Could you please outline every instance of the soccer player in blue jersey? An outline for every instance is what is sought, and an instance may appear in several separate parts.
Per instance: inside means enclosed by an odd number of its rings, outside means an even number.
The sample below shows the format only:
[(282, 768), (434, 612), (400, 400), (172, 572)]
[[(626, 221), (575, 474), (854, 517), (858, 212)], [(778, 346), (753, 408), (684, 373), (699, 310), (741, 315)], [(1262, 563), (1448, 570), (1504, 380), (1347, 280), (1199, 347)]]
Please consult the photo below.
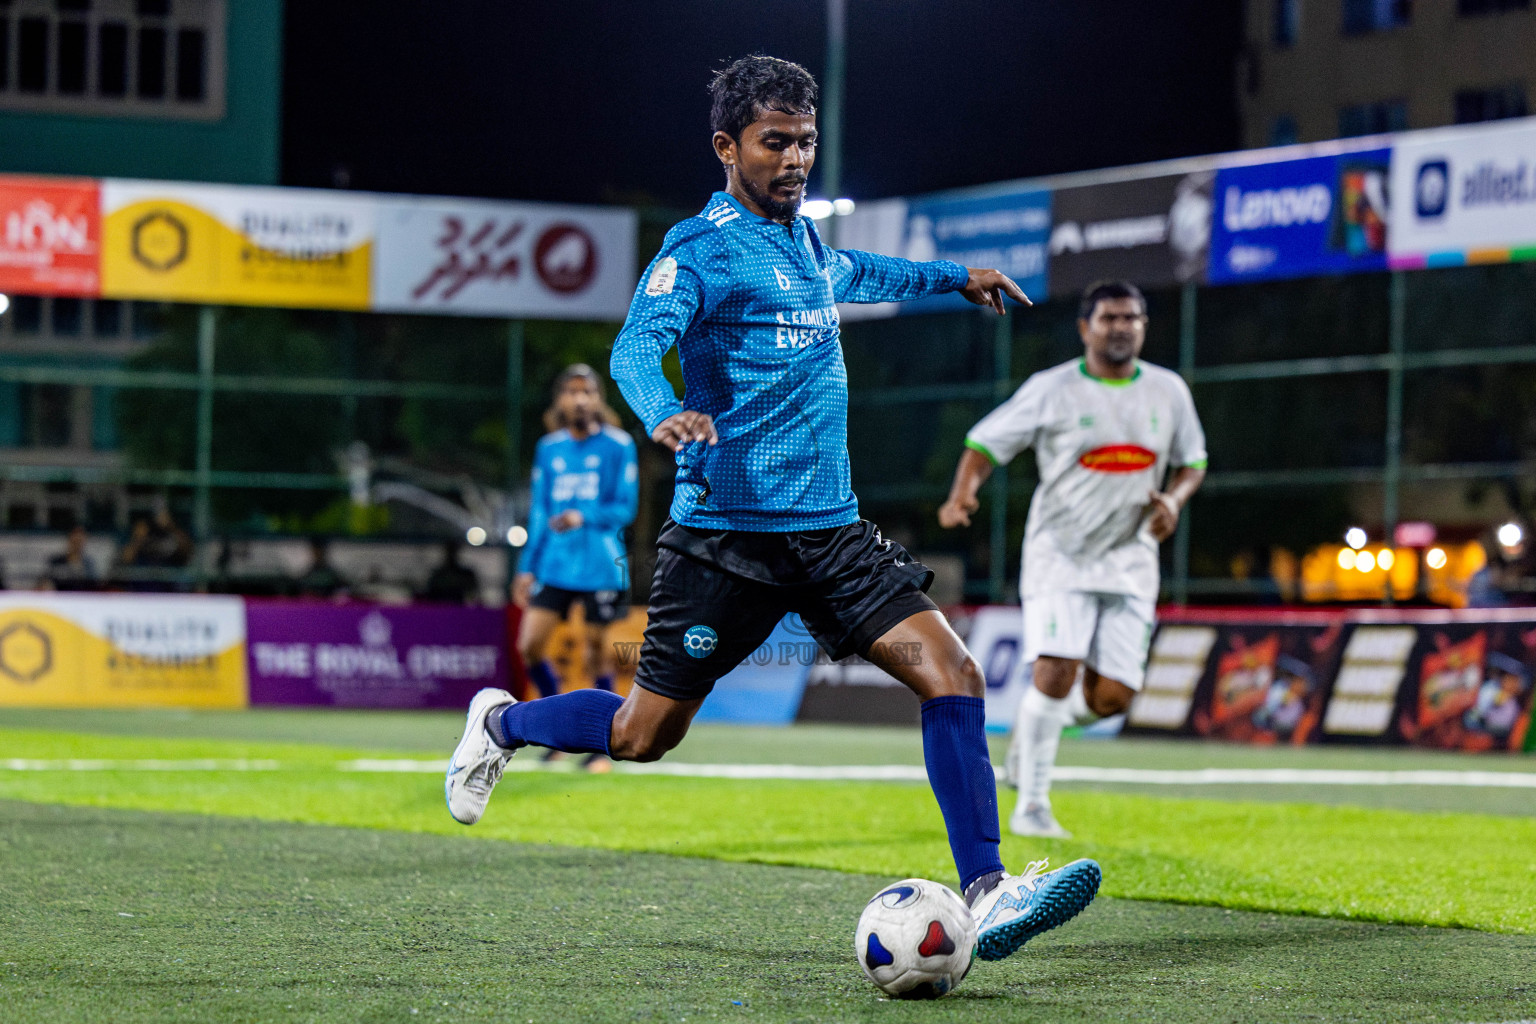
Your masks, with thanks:
[[(538, 442), (532, 471), (528, 535), (514, 583), (513, 601), (524, 609), (517, 644), (529, 676), (544, 698), (559, 693), (560, 681), (545, 655), (552, 632), (577, 602), (583, 605), (587, 663), (598, 688), (612, 692), (615, 666), (606, 628), (627, 613), (628, 561), (623, 532), (636, 515), (638, 477), (635, 445), (603, 398), (601, 378), (590, 366), (575, 363), (557, 376), (553, 403), (543, 416), (548, 433)], [(601, 772), (610, 764), (605, 754), (595, 751), (585, 760), (587, 769)]]
[[(816, 84), (803, 67), (757, 55), (730, 64), (711, 81), (713, 146), (727, 179), (700, 214), (675, 225), (640, 283), (612, 354), (612, 376), (654, 440), (674, 451), (678, 469), (671, 517), (661, 530), (648, 619), (634, 686), (626, 700), (593, 690), (518, 704), (505, 691), (484, 690), (474, 698), (445, 782), (450, 814), (465, 824), (478, 821), (510, 755), (525, 744), (606, 753), (619, 760), (654, 761), (678, 744), (714, 683), (764, 642), (783, 615), (796, 613), (832, 658), (861, 654), (907, 685), (921, 701), (927, 775), (945, 822), (963, 893), (977, 920), (980, 957), (997, 960), (1080, 912), (1098, 891), (1100, 867), (1085, 859), (1046, 873), (1043, 860), (1016, 877), (1003, 871), (994, 776), (984, 733), (984, 676), (925, 591), (933, 573), (857, 514), (846, 447), (847, 378), (839, 340), (838, 302), (887, 302), (952, 291), (1003, 314), (1005, 296), (1029, 304), (1016, 284), (997, 270), (969, 269), (947, 260), (923, 263), (827, 247), (800, 208), (816, 148)], [(662, 356), (675, 346), (679, 350), (686, 393), (680, 402), (661, 370)]]

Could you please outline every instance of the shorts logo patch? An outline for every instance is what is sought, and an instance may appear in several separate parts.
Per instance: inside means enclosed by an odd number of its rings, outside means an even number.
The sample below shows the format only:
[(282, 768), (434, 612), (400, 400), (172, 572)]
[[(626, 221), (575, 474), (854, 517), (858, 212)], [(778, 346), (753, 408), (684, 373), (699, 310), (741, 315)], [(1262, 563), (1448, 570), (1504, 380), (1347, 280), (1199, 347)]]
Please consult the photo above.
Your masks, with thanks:
[(702, 659), (707, 657), (714, 653), (718, 643), (718, 636), (712, 628), (702, 625), (695, 625), (685, 632), (683, 638), (683, 644), (685, 651), (689, 656)]
[(1157, 458), (1153, 452), (1136, 445), (1123, 444), (1103, 446), (1083, 454), (1078, 461), (1081, 466), (1092, 471), (1111, 473), (1127, 473), (1138, 472), (1153, 466)]
[(665, 257), (656, 263), (646, 285), (645, 293), (650, 296), (658, 296), (671, 293), (674, 288), (678, 265), (676, 259), (672, 257)]

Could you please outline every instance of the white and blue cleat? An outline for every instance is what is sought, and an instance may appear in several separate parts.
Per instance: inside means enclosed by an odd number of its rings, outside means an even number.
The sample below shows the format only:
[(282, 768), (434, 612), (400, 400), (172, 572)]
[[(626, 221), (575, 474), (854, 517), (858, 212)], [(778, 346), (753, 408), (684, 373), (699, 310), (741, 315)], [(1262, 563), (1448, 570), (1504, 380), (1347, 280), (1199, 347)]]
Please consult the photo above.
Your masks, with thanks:
[(492, 709), (516, 702), (509, 692), (495, 688), (484, 688), (476, 694), (469, 705), (463, 734), (450, 759), (445, 778), (445, 798), (450, 815), (461, 824), (472, 825), (480, 819), (513, 751), (499, 747), (491, 737), (486, 726), (486, 716)]
[(1022, 875), (1005, 877), (998, 886), (978, 900), (972, 909), (978, 931), (978, 958), (985, 960), (1000, 960), (1010, 955), (1031, 939), (1074, 918), (1092, 902), (1101, 883), (1102, 873), (1098, 863), (1090, 859), (1079, 859), (1053, 871), (1044, 871), (1049, 862), (1043, 860), (1031, 863)]

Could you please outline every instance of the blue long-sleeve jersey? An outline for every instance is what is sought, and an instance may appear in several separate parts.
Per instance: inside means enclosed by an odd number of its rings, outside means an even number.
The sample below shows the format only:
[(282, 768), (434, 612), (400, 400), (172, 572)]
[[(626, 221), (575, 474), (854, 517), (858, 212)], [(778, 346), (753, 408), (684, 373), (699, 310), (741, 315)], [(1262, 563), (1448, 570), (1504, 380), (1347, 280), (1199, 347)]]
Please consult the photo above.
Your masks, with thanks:
[(847, 378), (839, 338), (838, 302), (866, 303), (908, 300), (964, 287), (967, 270), (949, 260), (924, 263), (824, 246), (811, 220), (800, 215), (790, 227), (755, 215), (726, 193), (716, 192), (702, 214), (675, 225), (641, 280), (612, 354), (611, 375), (649, 433), (683, 408), (661, 370), (661, 359), (675, 344), (680, 352), (687, 408), (711, 415), (720, 437), (716, 446), (695, 442), (678, 451), (672, 519), (698, 528), (782, 532), (838, 527), (858, 520), (847, 451)]
[[(544, 436), (537, 445), (532, 473), (528, 539), (521, 556), (519, 572), (531, 573), (540, 584), (578, 591), (623, 590), (628, 586), (627, 552), (621, 532), (636, 516), (638, 479), (635, 442), (627, 433), (609, 425), (578, 441), (564, 428)], [(583, 526), (558, 533), (549, 527), (549, 520), (572, 508), (582, 514)]]

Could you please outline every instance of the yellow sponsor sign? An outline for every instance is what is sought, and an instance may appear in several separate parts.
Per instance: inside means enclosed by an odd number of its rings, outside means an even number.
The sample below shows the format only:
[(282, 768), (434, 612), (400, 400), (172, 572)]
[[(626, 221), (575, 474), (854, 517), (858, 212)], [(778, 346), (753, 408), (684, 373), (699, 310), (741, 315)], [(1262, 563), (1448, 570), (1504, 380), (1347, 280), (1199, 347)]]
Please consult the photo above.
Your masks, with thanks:
[(200, 596), (32, 594), (0, 594), (0, 706), (91, 707), (172, 706), (208, 708), (241, 708), (248, 704), (244, 604), (237, 598)]
[(107, 297), (305, 308), (366, 309), (370, 305), (376, 205), (371, 199), (312, 190), (213, 186), (111, 179), (102, 184), (102, 294)]

